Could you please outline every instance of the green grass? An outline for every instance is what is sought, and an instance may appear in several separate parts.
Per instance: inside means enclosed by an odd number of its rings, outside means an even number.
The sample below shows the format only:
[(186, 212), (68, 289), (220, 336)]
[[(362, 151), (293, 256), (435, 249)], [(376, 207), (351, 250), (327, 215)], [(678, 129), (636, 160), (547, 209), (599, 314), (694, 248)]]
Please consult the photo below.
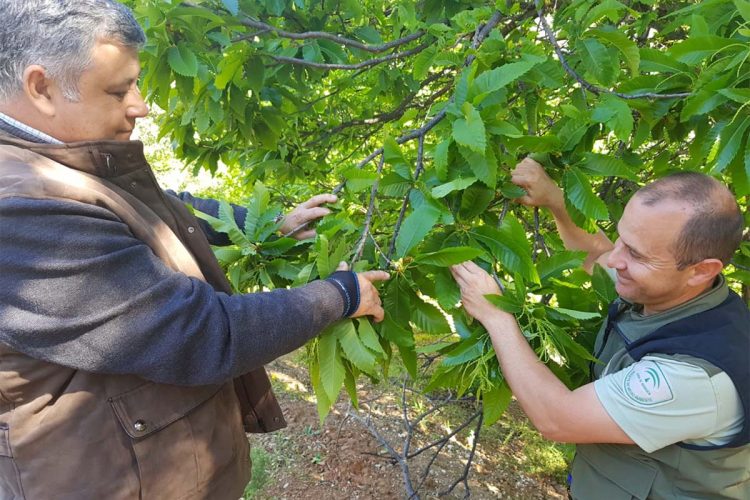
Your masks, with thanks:
[(261, 446), (253, 446), (250, 454), (252, 462), (252, 478), (250, 482), (246, 487), (243, 495), (245, 499), (253, 499), (268, 483), (271, 478), (270, 470), (273, 461), (271, 455)]

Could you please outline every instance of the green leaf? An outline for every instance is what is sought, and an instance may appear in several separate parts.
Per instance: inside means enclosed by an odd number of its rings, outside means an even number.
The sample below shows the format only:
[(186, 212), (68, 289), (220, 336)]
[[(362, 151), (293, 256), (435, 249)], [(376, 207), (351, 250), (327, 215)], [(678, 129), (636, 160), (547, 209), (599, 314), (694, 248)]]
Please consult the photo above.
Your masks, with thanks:
[(436, 298), (443, 309), (447, 311), (454, 309), (459, 301), (461, 296), (458, 286), (452, 276), (447, 269), (441, 269), (440, 272), (435, 272), (435, 288)]
[(609, 304), (617, 298), (617, 294), (612, 276), (601, 266), (598, 263), (594, 265), (594, 269), (592, 275), (592, 284), (596, 293), (604, 304)]
[(531, 248), (524, 229), (512, 214), (507, 214), (504, 220), (502, 226), (498, 229), (485, 225), (473, 229), (468, 233), (486, 247), (494, 257), (500, 261), (509, 271), (521, 274), (527, 281), (539, 283), (539, 277), (531, 257)]
[(431, 334), (440, 334), (451, 333), (450, 325), (441, 311), (433, 305), (425, 302), (421, 300), (417, 300), (412, 304), (413, 306), (411, 318), (414, 324), (422, 331)]
[(690, 65), (696, 65), (706, 58), (736, 42), (730, 39), (714, 35), (705, 36), (691, 37), (672, 46), (669, 53), (680, 62)]
[(341, 173), (346, 179), (347, 188), (353, 192), (358, 192), (371, 187), (374, 183), (378, 176), (375, 172), (367, 171), (356, 167), (352, 167)]
[(604, 123), (610, 128), (621, 141), (627, 141), (632, 131), (634, 121), (633, 120), (632, 111), (625, 101), (615, 96), (609, 95), (605, 95), (597, 105), (592, 114), (592, 119), (597, 122)]
[(686, 100), (680, 115), (680, 120), (684, 122), (697, 115), (702, 115), (710, 112), (719, 106), (727, 102), (727, 97), (716, 91), (703, 89), (694, 94)]
[(606, 177), (615, 176), (631, 180), (635, 182), (639, 181), (637, 174), (623, 161), (617, 158), (607, 155), (592, 153), (586, 153), (579, 166), (583, 170), (593, 175)]
[(594, 38), (579, 39), (576, 43), (576, 47), (586, 72), (594, 78), (596, 82), (606, 86), (610, 86), (615, 82), (617, 74), (618, 66), (612, 58), (610, 53), (604, 45)]
[(473, 84), (473, 90), (475, 94), (482, 96), (497, 91), (518, 79), (539, 63), (543, 62), (547, 59), (540, 57), (532, 56), (532, 58), (523, 61), (505, 64), (492, 70), (486, 71), (477, 76)]
[(338, 341), (335, 329), (329, 328), (319, 337), (318, 346), (320, 369), (320, 376), (321, 382), (329, 401), (334, 402), (338, 399), (338, 396), (343, 385), (345, 376), (344, 367), (338, 351)]
[(569, 317), (580, 320), (596, 319), (601, 318), (601, 315), (597, 312), (578, 311), (559, 307), (553, 308), (557, 312)]
[(724, 88), (718, 90), (719, 93), (728, 98), (732, 100), (741, 104), (746, 104), (750, 102), (750, 89), (742, 88)]
[(577, 268), (581, 266), (586, 256), (586, 252), (570, 251), (560, 251), (554, 253), (552, 256), (544, 258), (537, 263), (537, 269), (540, 275), (540, 281), (544, 284), (551, 278), (561, 277), (562, 271)]
[(315, 241), (316, 257), (316, 264), (320, 278), (324, 279), (330, 275), (336, 267), (330, 262), (329, 255), (329, 241), (325, 234), (318, 233)]
[(238, 0), (222, 0), (222, 2), (226, 9), (232, 14), (236, 16), (238, 15), (239, 11), (239, 9)]
[(488, 426), (497, 422), (510, 404), (512, 397), (512, 393), (506, 382), (502, 382), (501, 384), (495, 385), (488, 389), (482, 390), (483, 420), (483, 425)]
[(249, 245), (250, 242), (244, 233), (239, 228), (234, 217), (234, 211), (231, 205), (225, 201), (220, 201), (219, 206), (219, 218), (223, 223), (220, 228), (217, 228), (218, 231), (226, 233), (232, 243), (243, 248)]
[(462, 193), (459, 214), (463, 219), (469, 219), (481, 214), (485, 211), (495, 196), (495, 190), (484, 186), (475, 184), (471, 186)]
[(435, 146), (434, 155), (434, 165), (439, 179), (444, 180), (447, 178), (450, 146), (452, 141), (449, 137)]
[(423, 203), (408, 216), (404, 221), (396, 240), (396, 252), (397, 258), (402, 258), (427, 235), (437, 222), (442, 212), (436, 207), (429, 203)]
[(314, 356), (310, 364), (310, 373), (311, 383), (316, 396), (318, 413), (321, 426), (330, 411), (332, 404), (321, 381), (320, 372), (319, 359)]
[(477, 153), (484, 154), (487, 145), (486, 140), (486, 134), (483, 121), (478, 111), (469, 103), (464, 103), (463, 108), (464, 114), (464, 118), (458, 118), (453, 123), (453, 139), (459, 144)]
[(434, 198), (442, 198), (454, 191), (462, 190), (474, 184), (477, 180), (475, 177), (469, 177), (467, 178), (459, 178), (433, 188), (431, 192)]
[(234, 78), (247, 59), (248, 53), (244, 50), (244, 46), (240, 45), (232, 45), (226, 52), (223, 58), (218, 65), (218, 71), (214, 83), (217, 89), (223, 90)]
[(680, 73), (684, 73), (690, 70), (689, 66), (678, 61), (661, 50), (644, 47), (640, 49), (640, 70), (644, 72)]
[(482, 155), (462, 146), (459, 149), (461, 156), (465, 159), (475, 176), (489, 188), (494, 189), (497, 181), (497, 160), (492, 150), (490, 145)]
[(393, 166), (402, 165), (408, 165), (408, 164), (399, 145), (395, 139), (389, 136), (385, 139), (383, 148), (384, 152), (384, 159), (385, 163)]
[(251, 57), (246, 64), (249, 69), (246, 74), (248, 87), (258, 94), (262, 91), (265, 81), (266, 74), (263, 60), (259, 57)]
[(744, 137), (750, 123), (750, 115), (746, 115), (743, 120), (740, 116), (732, 123), (723, 129), (721, 136), (721, 144), (717, 159), (712, 171), (716, 173), (720, 173), (728, 166), (738, 153)]
[(371, 352), (362, 342), (357, 335), (353, 322), (350, 320), (344, 320), (333, 326), (335, 334), (338, 338), (340, 345), (348, 360), (361, 371), (374, 376), (376, 361), (375, 357)]
[(419, 255), (415, 258), (415, 262), (424, 265), (429, 265), (441, 267), (447, 267), (474, 259), (483, 253), (480, 249), (471, 247), (449, 247), (437, 251)]
[(385, 353), (381, 345), (377, 335), (367, 318), (357, 319), (359, 338), (366, 347), (372, 351), (384, 357)]
[(619, 50), (623, 55), (633, 76), (637, 76), (639, 71), (640, 61), (640, 53), (637, 44), (616, 28), (612, 26), (605, 26), (601, 28), (592, 30), (589, 32), (598, 38), (611, 44)]
[(457, 108), (461, 109), (465, 103), (468, 95), (469, 87), (468, 79), (469, 77), (469, 70), (464, 70), (461, 75), (456, 86), (454, 94), (454, 103)]
[(197, 76), (198, 70), (198, 61), (195, 55), (190, 48), (183, 44), (179, 44), (175, 47), (171, 47), (167, 52), (167, 57), (169, 64), (173, 71), (183, 76), (192, 77)]
[(356, 384), (356, 377), (352, 370), (357, 368), (352, 368), (351, 364), (345, 364), (345, 374), (344, 385), (352, 403), (352, 405), (355, 409), (359, 409), (359, 403)]
[(607, 208), (603, 201), (596, 196), (592, 189), (591, 185), (585, 175), (578, 169), (574, 167), (570, 167), (563, 177), (566, 195), (571, 204), (587, 217), (597, 220), (606, 220), (609, 216)]
[(437, 46), (431, 46), (423, 51), (414, 58), (413, 73), (414, 79), (421, 80), (426, 77), (433, 62), (437, 54)]
[(511, 296), (501, 295), (485, 295), (485, 298), (491, 303), (501, 310), (511, 314), (517, 314), (523, 312), (523, 304), (518, 303), (515, 298)]
[(750, 1), (744, 0), (734, 0), (734, 4), (745, 21), (745, 22), (750, 23)]
[[(253, 194), (247, 206), (247, 213), (245, 218), (244, 229), (245, 234), (250, 238), (257, 240), (259, 231), (262, 227), (264, 220), (264, 215), (268, 208), (270, 201), (270, 191), (259, 181), (254, 185)], [(272, 220), (276, 214), (269, 214)]]

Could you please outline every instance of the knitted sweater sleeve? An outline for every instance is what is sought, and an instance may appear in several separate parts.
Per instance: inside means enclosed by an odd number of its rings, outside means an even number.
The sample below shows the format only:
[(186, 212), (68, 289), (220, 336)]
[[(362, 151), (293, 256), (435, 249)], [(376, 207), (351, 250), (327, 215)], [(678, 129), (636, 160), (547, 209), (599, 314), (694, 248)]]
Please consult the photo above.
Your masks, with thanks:
[(91, 372), (138, 375), (157, 382), (181, 385), (200, 385), (218, 383), (252, 370), (304, 344), (342, 316), (345, 304), (333, 283), (317, 281), (298, 288), (231, 296), (217, 292), (208, 284), (167, 268), (144, 243), (134, 237), (126, 225), (105, 208), (69, 201), (8, 198), (0, 201), (0, 341), (13, 349), (38, 359)]

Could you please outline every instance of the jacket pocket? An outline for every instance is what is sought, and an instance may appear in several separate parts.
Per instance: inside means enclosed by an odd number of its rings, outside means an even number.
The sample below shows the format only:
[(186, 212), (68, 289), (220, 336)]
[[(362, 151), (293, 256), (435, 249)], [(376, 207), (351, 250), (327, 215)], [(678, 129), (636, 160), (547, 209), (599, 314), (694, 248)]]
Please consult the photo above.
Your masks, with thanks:
[(233, 416), (226, 413), (223, 393), (233, 390), (230, 383), (222, 386), (188, 387), (174, 386), (150, 382), (108, 400), (122, 429), (130, 438), (138, 469), (142, 498), (199, 498), (203, 483), (218, 474), (217, 470), (231, 466), (235, 459), (237, 445), (232, 442), (237, 435), (225, 432), (216, 432), (216, 428), (236, 426), (227, 420), (229, 416), (239, 419), (238, 410)]
[(4, 499), (11, 499), (15, 500), (25, 498), (23, 492), (21, 485), (18, 469), (12, 454), (10, 443), (9, 429), (7, 424), (0, 424), (0, 497)]

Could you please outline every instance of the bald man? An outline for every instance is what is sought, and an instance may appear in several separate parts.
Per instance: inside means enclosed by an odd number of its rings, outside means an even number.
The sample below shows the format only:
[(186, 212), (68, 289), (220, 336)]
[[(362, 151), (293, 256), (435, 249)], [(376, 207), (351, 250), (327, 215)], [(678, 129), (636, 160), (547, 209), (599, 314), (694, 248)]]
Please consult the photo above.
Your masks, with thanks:
[(741, 298), (728, 288), (721, 272), (740, 244), (744, 221), (731, 191), (714, 179), (699, 173), (680, 173), (662, 178), (640, 189), (627, 204), (618, 225), (619, 238), (613, 244), (602, 231), (593, 235), (577, 227), (566, 211), (563, 192), (534, 160), (524, 159), (513, 172), (512, 181), (527, 191), (520, 203), (550, 209), (566, 248), (588, 253), (583, 266), (589, 273), (597, 263), (609, 270), (619, 295), (597, 337), (594, 354), (600, 362), (592, 365), (591, 382), (571, 392), (537, 358), (523, 336), (514, 317), (494, 307), (484, 295), (501, 293), (491, 276), (470, 261), (452, 268), (466, 311), (487, 328), (506, 380), (533, 424), (548, 439), (579, 444), (571, 472), (571, 496), (576, 499), (715, 498), (750, 498), (750, 312)]

